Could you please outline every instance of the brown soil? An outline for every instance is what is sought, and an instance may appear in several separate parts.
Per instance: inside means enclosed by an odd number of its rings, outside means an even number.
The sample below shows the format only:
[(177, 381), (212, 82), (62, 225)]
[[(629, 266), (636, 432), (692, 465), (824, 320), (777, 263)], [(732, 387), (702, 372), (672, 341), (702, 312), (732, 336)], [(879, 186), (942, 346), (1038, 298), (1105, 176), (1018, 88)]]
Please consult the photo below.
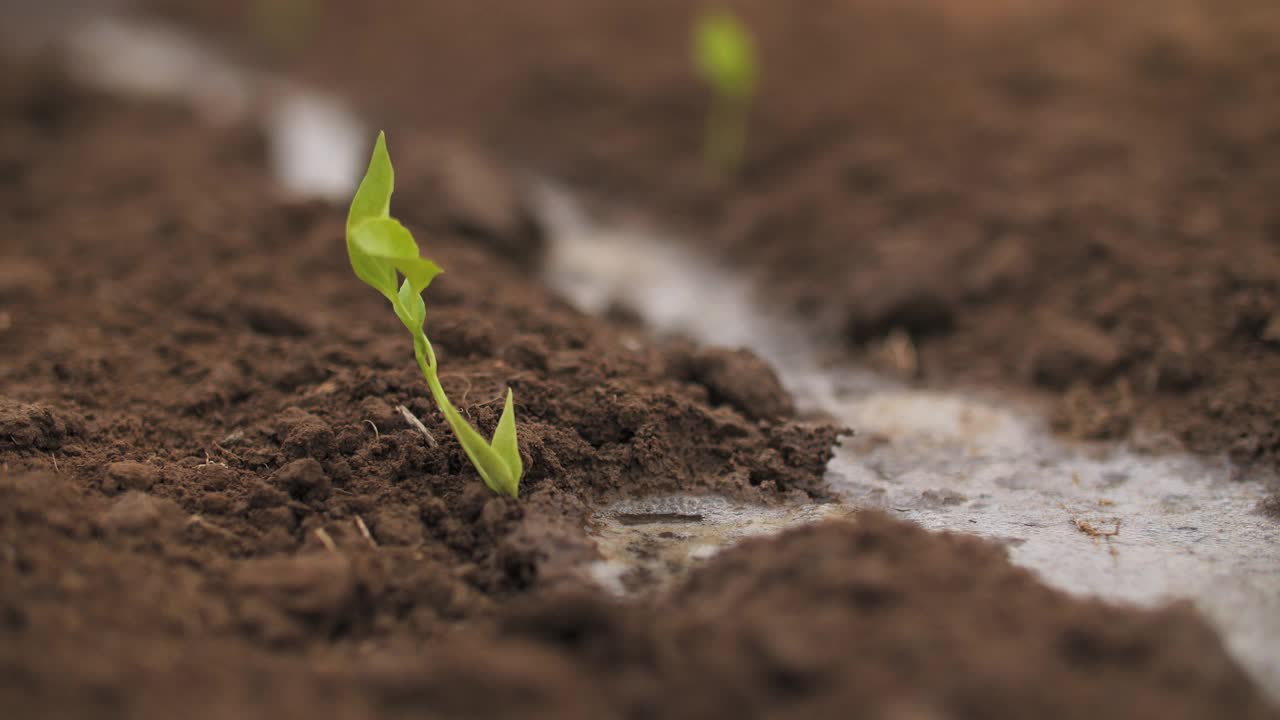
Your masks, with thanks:
[[(999, 385), (1044, 391), (1054, 400), (1061, 431), (1082, 438), (1132, 438), (1147, 447), (1183, 446), (1273, 468), (1280, 455), (1280, 217), (1272, 196), (1280, 183), (1280, 6), (1270, 0), (1144, 0), (1137, 3), (921, 0), (827, 0), (799, 3), (734, 1), (759, 38), (764, 77), (743, 172), (727, 183), (706, 176), (700, 150), (706, 97), (691, 73), (687, 45), (694, 0), (595, 3), (580, 0), (476, 6), (389, 0), (371, 11), (362, 3), (325, 2), (307, 42), (284, 49), (255, 41), (244, 3), (147, 0), (163, 14), (212, 30), (260, 57), (359, 99), (361, 109), (388, 126), (461, 128), (491, 147), (611, 201), (652, 209), (704, 241), (709, 250), (757, 275), (768, 296), (815, 320), (822, 335), (843, 341), (854, 356), (929, 383)], [(885, 344), (910, 343), (912, 363), (886, 362)]]
[[(83, 93), (43, 69), (0, 67), (0, 547), (0, 704), (11, 717), (702, 717), (730, 714), (769, 717), (1135, 717), (1277, 717), (1202, 620), (1185, 606), (1148, 613), (1069, 598), (1010, 565), (1000, 547), (969, 538), (932, 534), (874, 513), (743, 544), (697, 570), (670, 594), (621, 602), (592, 589), (574, 571), (594, 551), (582, 525), (592, 510), (617, 497), (676, 490), (768, 503), (824, 498), (822, 471), (838, 428), (798, 421), (768, 368), (742, 353), (654, 341), (639, 331), (582, 316), (529, 279), (508, 250), (535, 254), (539, 231), (507, 193), (464, 202), (415, 183), (441, 148), (422, 134), (401, 133), (393, 149), (405, 182), (395, 206), (447, 272), (428, 292), (429, 328), (451, 396), (484, 430), (493, 427), (503, 387), (515, 388), (527, 474), (519, 501), (492, 497), (481, 485), (430, 403), (400, 327), (375, 294), (352, 277), (341, 244), (343, 209), (277, 197), (262, 167), (262, 138), (245, 128), (209, 129), (175, 108), (127, 103)], [(441, 442), (432, 448), (392, 410), (407, 405)]]

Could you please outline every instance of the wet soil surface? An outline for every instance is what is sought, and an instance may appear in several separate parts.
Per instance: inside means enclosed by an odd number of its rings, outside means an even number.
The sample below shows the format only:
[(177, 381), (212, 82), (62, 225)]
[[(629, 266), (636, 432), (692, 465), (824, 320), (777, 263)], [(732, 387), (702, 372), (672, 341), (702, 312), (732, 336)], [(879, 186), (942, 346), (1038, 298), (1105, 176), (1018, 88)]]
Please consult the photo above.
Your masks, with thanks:
[[(657, 341), (635, 330), (583, 316), (529, 279), (509, 250), (538, 248), (540, 230), (516, 204), (446, 205), (443, 194), (414, 186), (422, 135), (408, 135), (393, 149), (404, 184), (394, 206), (447, 271), (428, 291), (428, 326), (451, 397), (485, 431), (493, 426), (505, 386), (514, 387), (526, 474), (520, 501), (493, 497), (482, 487), (431, 405), (402, 329), (379, 297), (352, 277), (342, 248), (343, 208), (280, 198), (263, 167), (264, 139), (245, 127), (209, 128), (178, 108), (121, 102), (75, 89), (44, 66), (0, 70), (0, 704), (10, 717), (669, 717), (749, 716), (998, 717), (1276, 717), (1201, 618), (1186, 606), (1143, 612), (1070, 598), (1010, 565), (1002, 548), (972, 538), (928, 533), (874, 512), (745, 543), (709, 561), (670, 591), (621, 601), (598, 590), (576, 572), (595, 552), (583, 526), (589, 513), (614, 499), (670, 491), (715, 494), (762, 505), (826, 499), (822, 473), (838, 428), (798, 420), (767, 367), (743, 354)], [(440, 442), (433, 446), (393, 409), (403, 403)]]
[(319, 2), (301, 38), (287, 43), (263, 31), (246, 3), (147, 0), (159, 14), (207, 30), (252, 55), (357, 99), (362, 112), (386, 127), (460, 128), (492, 147), (608, 201), (647, 208), (680, 225), (707, 250), (755, 275), (767, 297), (814, 321), (823, 335), (856, 357), (923, 383), (997, 385), (1042, 392), (1054, 402), (1058, 430), (1081, 439), (1131, 439), (1148, 448), (1185, 447), (1273, 470), (1280, 451), (1280, 216), (1272, 197), (1280, 181), (1280, 7), (1269, 0), (1145, 0), (1137, 4), (836, 0), (800, 3), (733, 1), (758, 37), (763, 75), (744, 166), (734, 178), (711, 177), (701, 163), (706, 97), (690, 70), (688, 33), (698, 2), (504, 2), (500, 9), (390, 0), (371, 10), (361, 3)]

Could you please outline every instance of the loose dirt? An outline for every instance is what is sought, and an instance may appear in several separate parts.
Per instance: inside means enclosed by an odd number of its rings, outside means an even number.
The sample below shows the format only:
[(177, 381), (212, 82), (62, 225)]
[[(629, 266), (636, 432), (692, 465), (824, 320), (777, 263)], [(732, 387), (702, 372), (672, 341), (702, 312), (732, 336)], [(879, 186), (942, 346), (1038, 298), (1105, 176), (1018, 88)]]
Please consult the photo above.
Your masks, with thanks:
[(744, 168), (737, 178), (710, 178), (700, 162), (706, 98), (691, 70), (688, 35), (697, 2), (512, 2), (493, 8), (391, 0), (371, 10), (358, 3), (320, 3), (306, 41), (287, 46), (254, 29), (248, 2), (147, 1), (154, 12), (209, 31), (257, 58), (352, 97), (375, 122), (414, 128), (462, 128), (485, 144), (606, 201), (649, 208), (703, 242), (703, 250), (754, 275), (767, 297), (792, 309), (854, 357), (929, 385), (999, 385), (1042, 393), (1055, 405), (1058, 430), (1077, 439), (1128, 439), (1151, 448), (1183, 447), (1274, 470), (1280, 448), (1280, 218), (1272, 198), (1280, 179), (1274, 119), (1280, 94), (1280, 7), (1268, 0), (1145, 0), (1137, 4), (836, 0), (800, 3), (733, 1), (759, 40), (763, 78)]
[[(582, 524), (590, 511), (618, 498), (674, 491), (713, 494), (764, 505), (825, 499), (822, 473), (839, 428), (797, 420), (769, 368), (748, 355), (664, 342), (580, 314), (536, 284), (504, 248), (537, 249), (539, 231), (512, 205), (484, 203), (484, 213), (405, 183), (394, 204), (447, 272), (428, 291), (429, 327), (451, 398), (485, 431), (493, 426), (505, 386), (515, 390), (527, 474), (519, 502), (485, 491), (432, 406), (410, 358), (408, 338), (376, 295), (353, 278), (342, 250), (343, 208), (281, 199), (264, 171), (264, 140), (251, 128), (208, 128), (179, 108), (109, 99), (73, 88), (46, 67), (6, 66), (0, 74), (0, 311), (0, 704), (14, 717), (701, 717), (729, 712), (762, 716), (1133, 717), (1276, 716), (1201, 619), (1185, 606), (1149, 613), (1069, 598), (1010, 565), (1000, 547), (960, 536), (932, 534), (873, 512), (744, 544), (714, 559), (668, 593), (622, 601), (608, 596), (577, 574), (595, 552)], [(414, 163), (424, 136), (405, 133), (393, 149), (402, 178), (430, 175)], [(433, 448), (394, 408), (404, 404), (441, 443)]]

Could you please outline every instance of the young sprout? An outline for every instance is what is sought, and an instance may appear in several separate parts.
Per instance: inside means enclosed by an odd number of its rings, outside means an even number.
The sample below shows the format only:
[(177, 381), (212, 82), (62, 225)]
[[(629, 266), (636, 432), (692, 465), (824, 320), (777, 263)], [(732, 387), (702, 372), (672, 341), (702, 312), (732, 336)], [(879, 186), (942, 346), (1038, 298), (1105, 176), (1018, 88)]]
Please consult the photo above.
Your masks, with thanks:
[(508, 387), (504, 407), (491, 441), (487, 441), (465, 420), (448, 399), (438, 377), (437, 362), (433, 349), (424, 332), (425, 304), (421, 294), (442, 269), (430, 260), (420, 257), (418, 247), (409, 231), (388, 213), (394, 185), (394, 174), (383, 134), (379, 133), (368, 169), (352, 200), (346, 226), (346, 245), (353, 270), (360, 279), (380, 292), (391, 304), (396, 314), (412, 336), (416, 359), (435, 401), (468, 457), (488, 487), (497, 493), (516, 497), (523, 469), (518, 449), (512, 393)]
[(747, 119), (756, 87), (757, 67), (753, 40), (745, 25), (730, 11), (722, 9), (704, 11), (697, 21), (694, 34), (694, 57), (696, 69), (711, 88), (712, 94), (705, 145), (706, 162), (712, 171), (728, 175), (734, 173), (741, 161), (746, 141)]

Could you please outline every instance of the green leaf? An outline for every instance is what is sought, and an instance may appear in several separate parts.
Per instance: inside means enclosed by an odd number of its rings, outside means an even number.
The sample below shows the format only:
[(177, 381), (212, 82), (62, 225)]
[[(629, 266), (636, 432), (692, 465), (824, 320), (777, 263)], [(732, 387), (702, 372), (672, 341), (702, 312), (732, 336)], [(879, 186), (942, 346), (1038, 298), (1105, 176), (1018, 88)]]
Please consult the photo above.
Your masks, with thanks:
[(390, 300), (394, 301), (396, 289), (395, 265), (360, 250), (355, 244), (352, 230), (359, 224), (374, 219), (388, 217), (389, 205), (394, 183), (393, 171), (385, 143), (385, 136), (379, 132), (367, 171), (352, 201), (347, 219), (346, 240), (349, 258), (355, 274), (363, 281), (378, 290)]
[(742, 99), (752, 97), (756, 84), (757, 70), (754, 46), (750, 33), (737, 17), (727, 10), (709, 10), (701, 15), (695, 28), (694, 51), (696, 66), (705, 79), (720, 93)]
[(394, 187), (394, 172), (386, 146), (385, 134), (380, 132), (376, 140), (368, 168), (353, 198), (349, 211), (347, 222), (348, 235), (356, 225), (367, 220), (388, 217), (390, 202)]
[(491, 445), (496, 452), (504, 461), (517, 484), (523, 473), (523, 469), (518, 447), (512, 391), (508, 387), (504, 408), (493, 436)]
[(384, 260), (406, 277), (415, 292), (421, 293), (436, 276), (442, 272), (441, 268), (432, 261), (420, 257), (418, 247), (410, 232), (397, 220), (388, 217), (366, 220), (356, 225), (350, 233), (352, 243), (357, 251), (365, 255)]
[(393, 301), (396, 283), (396, 274), (394, 266), (385, 260), (367, 255), (357, 250), (349, 240), (348, 247), (349, 258), (354, 272), (358, 278), (381, 292), (384, 296)]
[(410, 232), (395, 219), (388, 217), (370, 219), (357, 223), (351, 230), (352, 241), (361, 252), (367, 255), (392, 260), (415, 258), (419, 256), (418, 247)]
[(443, 272), (442, 268), (429, 259), (420, 257), (396, 262), (396, 267), (410, 284), (414, 294), (419, 295), (430, 283), (434, 278)]

